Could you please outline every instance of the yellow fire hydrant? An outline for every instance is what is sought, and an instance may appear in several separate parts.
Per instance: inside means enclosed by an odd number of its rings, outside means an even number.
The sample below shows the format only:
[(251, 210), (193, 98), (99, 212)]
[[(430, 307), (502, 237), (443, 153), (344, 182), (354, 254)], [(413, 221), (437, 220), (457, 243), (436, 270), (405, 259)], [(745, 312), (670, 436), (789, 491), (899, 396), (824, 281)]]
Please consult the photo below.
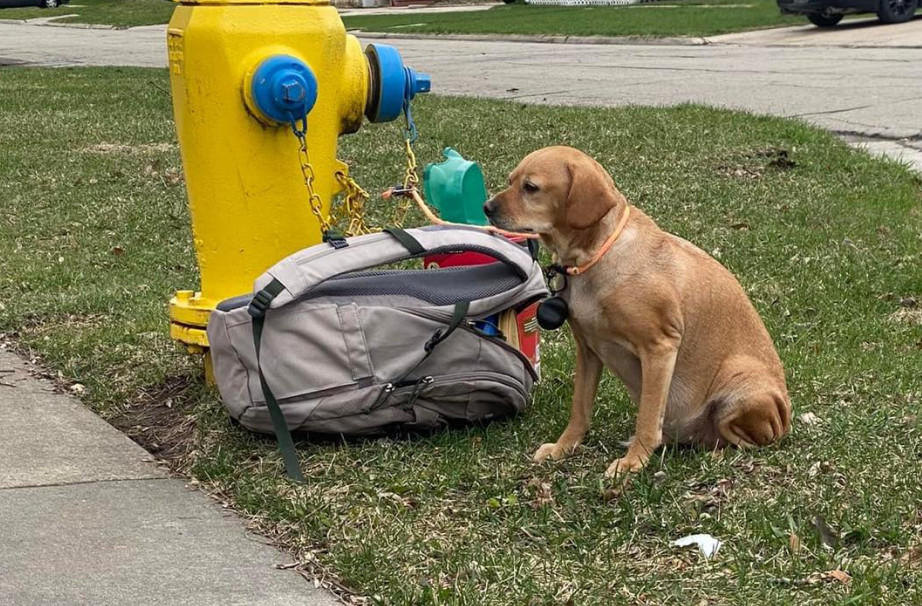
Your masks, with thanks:
[(404, 66), (398, 51), (386, 45), (371, 45), (363, 52), (357, 38), (347, 34), (335, 8), (325, 0), (181, 0), (168, 27), (168, 48), (175, 121), (185, 175), (201, 289), (177, 292), (170, 302), (171, 336), (198, 352), (208, 347), (205, 330), (210, 312), (223, 299), (250, 292), (254, 279), (283, 257), (322, 240), (319, 215), (327, 216), (330, 199), (341, 189), (335, 173), (345, 175), (347, 167), (336, 159), (337, 136), (359, 130), (364, 116), (376, 123), (395, 119), (414, 95), (429, 90), (429, 78)]

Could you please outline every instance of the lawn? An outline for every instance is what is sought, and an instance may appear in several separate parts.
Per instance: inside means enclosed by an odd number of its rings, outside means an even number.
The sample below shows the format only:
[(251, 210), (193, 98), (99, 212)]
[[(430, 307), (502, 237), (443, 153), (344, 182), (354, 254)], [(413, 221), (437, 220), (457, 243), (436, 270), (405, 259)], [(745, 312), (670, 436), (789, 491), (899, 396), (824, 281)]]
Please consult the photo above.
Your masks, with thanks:
[[(907, 169), (850, 149), (829, 134), (799, 123), (701, 107), (596, 109), (559, 108), (430, 96), (417, 103), (422, 163), (448, 144), (481, 162), (494, 191), (526, 151), (561, 142), (582, 147), (611, 169), (624, 193), (662, 225), (713, 253), (739, 276), (773, 335), (786, 368), (796, 416), (810, 414), (776, 447), (753, 451), (662, 450), (624, 493), (613, 492), (601, 475), (632, 430), (632, 406), (618, 381), (606, 375), (588, 442), (571, 460), (535, 467), (528, 457), (538, 445), (556, 436), (566, 422), (573, 368), (573, 346), (567, 330), (543, 334), (543, 378), (530, 411), (513, 421), (412, 439), (300, 443), (299, 451), (309, 482), (301, 487), (286, 482), (274, 444), (231, 425), (213, 392), (202, 386), (199, 363), (168, 339), (166, 301), (174, 289), (195, 285), (196, 273), (165, 71), (161, 69), (0, 69), (0, 329), (8, 346), (42, 361), (62, 385), (203, 487), (251, 518), (254, 526), (295, 551), (305, 567), (379, 604), (922, 604), (922, 351), (922, 185)], [(367, 189), (376, 191), (398, 179), (401, 163), (400, 124), (372, 125), (341, 141), (341, 154)], [(698, 531), (712, 534), (725, 542), (712, 562), (669, 543)], [(36, 93), (51, 113), (34, 110)]]
[(110, 25), (120, 28), (168, 23), (176, 4), (170, 0), (71, 0), (71, 4), (63, 5), (54, 9), (22, 8), (0, 10), (0, 19), (30, 19), (69, 15), (69, 17), (58, 20), (63, 23), (86, 23)]
[(781, 15), (774, 0), (707, 0), (684, 2), (680, 0), (629, 6), (584, 6), (562, 7), (518, 5), (499, 6), (483, 12), (426, 13), (422, 10), (409, 14), (357, 16), (343, 17), (347, 28), (372, 32), (445, 34), (494, 34), (661, 37), (666, 36), (707, 36), (739, 31), (805, 23), (803, 18)]

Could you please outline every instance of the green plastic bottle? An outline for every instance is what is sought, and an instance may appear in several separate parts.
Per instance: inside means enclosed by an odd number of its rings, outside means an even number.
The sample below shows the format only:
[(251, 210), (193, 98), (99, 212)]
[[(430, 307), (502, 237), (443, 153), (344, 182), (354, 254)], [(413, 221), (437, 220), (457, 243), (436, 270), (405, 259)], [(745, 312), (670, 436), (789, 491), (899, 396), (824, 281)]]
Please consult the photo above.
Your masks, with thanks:
[(444, 162), (427, 164), (424, 170), (424, 193), (428, 202), (436, 207), (442, 219), (452, 222), (474, 225), (487, 225), (488, 221), (482, 210), (488, 196), (482, 171), (477, 163), (464, 159), (457, 151), (449, 147), (443, 150)]

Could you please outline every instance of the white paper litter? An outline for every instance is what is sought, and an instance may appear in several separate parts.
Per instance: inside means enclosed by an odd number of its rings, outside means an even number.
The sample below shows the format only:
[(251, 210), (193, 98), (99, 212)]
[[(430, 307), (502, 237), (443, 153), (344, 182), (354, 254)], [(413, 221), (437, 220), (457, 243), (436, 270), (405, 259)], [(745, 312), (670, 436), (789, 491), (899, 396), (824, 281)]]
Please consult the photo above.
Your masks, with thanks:
[(820, 418), (811, 412), (805, 412), (799, 416), (799, 421), (804, 424), (809, 425), (815, 425), (820, 422)]
[(708, 534), (695, 534), (684, 537), (673, 542), (672, 546), (685, 547), (693, 545), (697, 545), (700, 551), (705, 558), (710, 559), (717, 553), (723, 542)]

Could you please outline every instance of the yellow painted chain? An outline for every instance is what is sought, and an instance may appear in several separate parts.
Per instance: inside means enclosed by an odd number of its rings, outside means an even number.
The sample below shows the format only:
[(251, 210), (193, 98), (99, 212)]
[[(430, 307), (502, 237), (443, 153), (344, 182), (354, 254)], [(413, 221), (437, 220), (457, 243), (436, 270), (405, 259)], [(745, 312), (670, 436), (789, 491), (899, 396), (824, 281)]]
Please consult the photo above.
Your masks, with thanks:
[(376, 231), (366, 224), (365, 205), (370, 196), (358, 183), (343, 171), (336, 171), (335, 176), (343, 190), (345, 211), (350, 220), (345, 235), (350, 236), (364, 235)]
[[(345, 214), (349, 219), (349, 224), (345, 232), (345, 236), (356, 236), (381, 231), (368, 226), (366, 219), (366, 203), (370, 196), (357, 182), (344, 171), (337, 171), (334, 176), (341, 187), (344, 195)], [(294, 132), (299, 142), (299, 162), (305, 185), (308, 191), (310, 208), (320, 224), (322, 233), (326, 234), (338, 222), (331, 202), (326, 217), (323, 212), (322, 201), (314, 189), (315, 173), (308, 154), (306, 134), (304, 130), (295, 128)], [(403, 186), (405, 190), (416, 189), (420, 181), (418, 174), (418, 164), (409, 136), (405, 141), (406, 165)], [(402, 228), (411, 207), (412, 199), (407, 196), (400, 196), (395, 205), (392, 220), (394, 226)]]
[[(417, 171), (417, 160), (413, 150), (411, 141), (408, 136), (405, 140), (406, 166), (403, 188), (406, 190), (417, 188), (420, 180)], [(411, 199), (406, 196), (400, 196), (395, 206), (392, 219), (392, 223), (398, 228), (402, 228), (411, 207)]]
[(310, 162), (307, 146), (306, 133), (302, 131), (296, 130), (295, 133), (299, 142), (299, 160), (304, 182), (309, 194), (309, 203), (312, 213), (316, 216), (321, 227), (321, 233), (326, 233), (330, 231), (331, 225), (337, 223), (333, 214), (332, 204), (329, 210), (329, 214), (326, 218), (323, 213), (321, 197), (315, 192), (313, 185), (315, 178), (314, 170)]

